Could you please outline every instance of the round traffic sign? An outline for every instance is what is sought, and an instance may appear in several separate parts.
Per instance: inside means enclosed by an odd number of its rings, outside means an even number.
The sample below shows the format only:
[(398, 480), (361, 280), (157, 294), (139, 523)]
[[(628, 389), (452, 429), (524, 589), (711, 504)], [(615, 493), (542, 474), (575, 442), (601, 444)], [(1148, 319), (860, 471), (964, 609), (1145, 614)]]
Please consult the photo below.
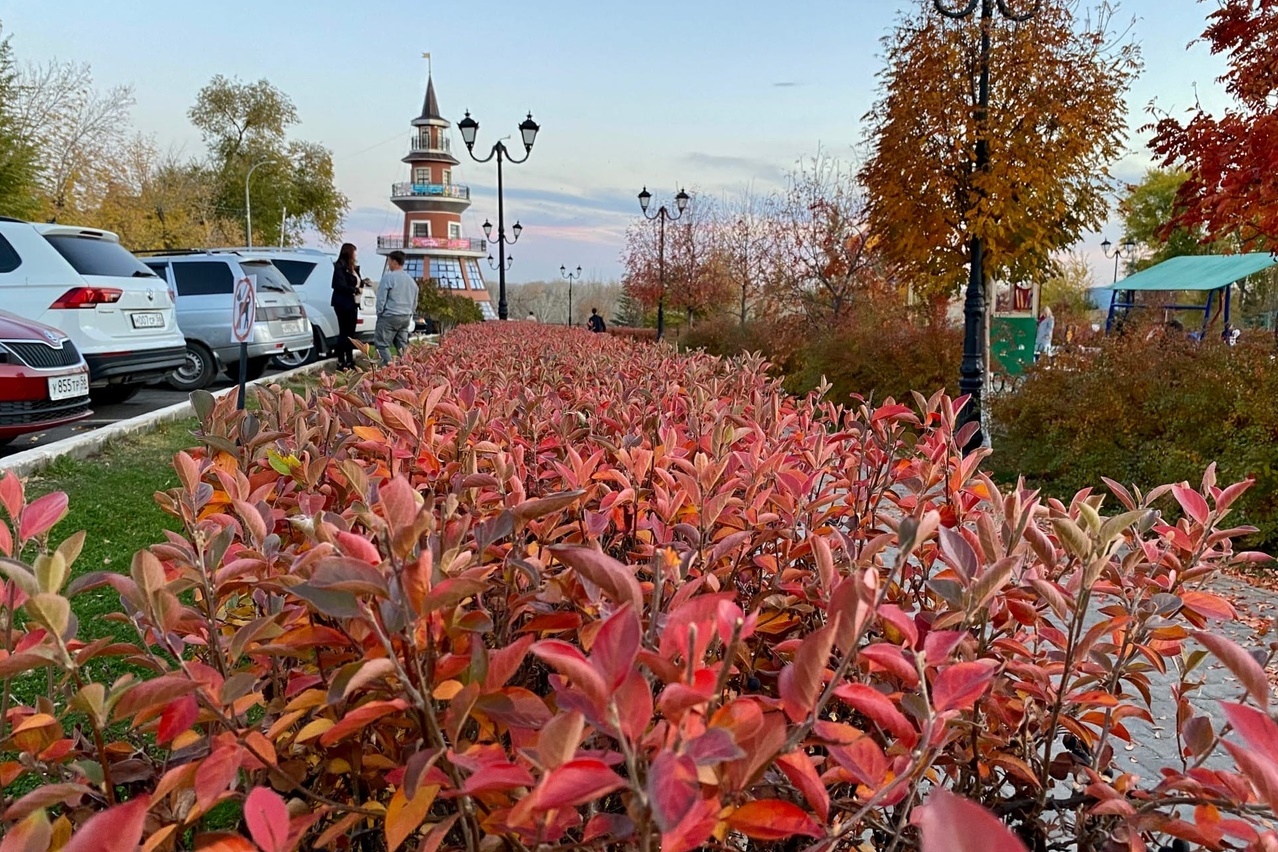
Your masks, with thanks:
[(235, 285), (234, 292), (232, 326), (234, 336), (237, 341), (242, 343), (247, 341), (251, 335), (255, 316), (255, 289), (253, 276), (247, 276), (238, 280)]

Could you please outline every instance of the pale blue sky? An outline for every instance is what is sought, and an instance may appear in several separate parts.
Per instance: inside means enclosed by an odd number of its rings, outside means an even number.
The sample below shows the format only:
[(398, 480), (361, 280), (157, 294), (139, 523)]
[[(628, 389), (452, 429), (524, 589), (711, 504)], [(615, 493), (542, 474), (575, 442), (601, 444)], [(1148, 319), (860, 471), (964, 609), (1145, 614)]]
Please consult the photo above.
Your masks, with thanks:
[[(398, 232), (398, 213), (387, 199), (390, 183), (408, 176), (403, 163), (411, 120), (420, 109), (427, 72), (421, 52), (431, 51), (441, 110), (454, 124), (468, 107), (480, 123), (480, 147), (510, 133), (530, 108), (543, 129), (528, 163), (505, 171), (507, 212), (526, 226), (509, 277), (513, 281), (557, 277), (561, 263), (606, 278), (618, 276), (621, 233), (638, 208), (635, 196), (644, 183), (657, 194), (677, 186), (730, 195), (751, 181), (761, 191), (776, 185), (797, 159), (824, 149), (854, 162), (862, 139), (859, 119), (873, 105), (881, 39), (909, 0), (647, 0), (643, 4), (606, 0), (502, 0), (481, 4), (371, 0), (223, 0), (217, 3), (168, 0), (3, 0), (0, 18), (21, 60), (70, 59), (91, 63), (99, 85), (131, 84), (136, 90), (135, 126), (166, 146), (200, 154), (203, 145), (185, 115), (199, 89), (216, 73), (252, 80), (264, 77), (293, 97), (303, 121), (295, 133), (333, 149), (339, 187), (352, 199), (347, 233), (369, 255), (377, 233)], [(1130, 97), (1132, 128), (1146, 123), (1145, 106), (1155, 98), (1164, 109), (1183, 111), (1198, 95), (1211, 107), (1226, 102), (1216, 81), (1224, 66), (1201, 45), (1186, 47), (1200, 33), (1211, 4), (1185, 0), (1123, 0), (1119, 14), (1143, 48), (1146, 68)], [(486, 216), (496, 220), (494, 167), (466, 162), (454, 179), (471, 185), (474, 201), (466, 223), (471, 236)], [(1151, 162), (1143, 138), (1134, 133), (1118, 175), (1135, 180)], [(1081, 248), (1098, 257), (1101, 236), (1118, 237), (1113, 224)], [(1097, 283), (1107, 282), (1113, 268), (1096, 256)]]

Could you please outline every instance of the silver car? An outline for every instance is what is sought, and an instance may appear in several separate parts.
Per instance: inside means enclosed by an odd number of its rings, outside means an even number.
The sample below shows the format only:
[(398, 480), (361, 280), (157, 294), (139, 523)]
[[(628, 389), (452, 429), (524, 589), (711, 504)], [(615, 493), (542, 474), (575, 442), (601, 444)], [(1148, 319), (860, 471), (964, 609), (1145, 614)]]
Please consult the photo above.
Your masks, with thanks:
[(305, 308), (283, 274), (267, 259), (239, 253), (196, 251), (144, 257), (145, 264), (176, 292), (177, 321), (186, 339), (186, 363), (166, 379), (173, 388), (185, 391), (208, 387), (222, 368), (233, 379), (239, 379), (240, 345), (232, 333), (232, 312), (235, 282), (246, 277), (255, 280), (256, 319), (247, 348), (247, 374), (250, 380), (261, 376), (271, 358), (312, 347), (312, 334)]

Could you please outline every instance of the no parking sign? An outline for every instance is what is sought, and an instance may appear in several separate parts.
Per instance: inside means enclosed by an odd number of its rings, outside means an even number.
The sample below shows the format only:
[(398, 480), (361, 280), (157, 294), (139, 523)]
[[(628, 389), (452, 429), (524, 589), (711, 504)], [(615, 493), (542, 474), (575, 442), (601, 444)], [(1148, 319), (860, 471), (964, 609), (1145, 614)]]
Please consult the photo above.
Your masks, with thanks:
[(234, 292), (232, 326), (235, 339), (241, 343), (246, 343), (251, 335), (255, 318), (255, 276), (247, 276), (236, 281)]

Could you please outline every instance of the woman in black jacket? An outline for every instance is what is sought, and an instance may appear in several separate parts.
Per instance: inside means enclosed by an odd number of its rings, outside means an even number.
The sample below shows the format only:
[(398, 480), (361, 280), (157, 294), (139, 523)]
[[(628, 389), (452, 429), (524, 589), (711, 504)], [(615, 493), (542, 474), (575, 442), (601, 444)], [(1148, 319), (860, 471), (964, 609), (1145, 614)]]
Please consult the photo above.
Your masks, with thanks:
[(334, 309), (338, 322), (338, 337), (335, 347), (338, 370), (352, 369), (354, 365), (353, 348), (352, 340), (356, 334), (360, 280), (357, 272), (356, 259), (356, 246), (346, 242), (341, 248), (333, 273), (331, 305)]

